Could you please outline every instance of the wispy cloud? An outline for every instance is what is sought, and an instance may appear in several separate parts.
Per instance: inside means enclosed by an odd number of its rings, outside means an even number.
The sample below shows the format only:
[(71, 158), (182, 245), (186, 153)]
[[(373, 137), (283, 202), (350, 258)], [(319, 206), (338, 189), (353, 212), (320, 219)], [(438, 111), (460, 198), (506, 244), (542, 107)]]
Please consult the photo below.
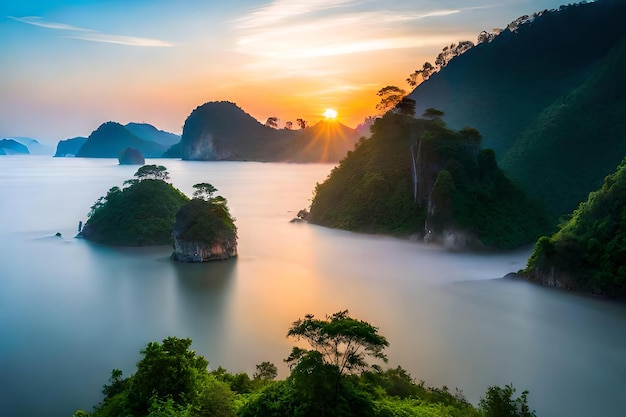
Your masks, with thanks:
[(92, 31), (92, 30), (84, 28), (66, 24), (54, 22), (48, 22), (44, 21), (41, 17), (37, 16), (31, 16), (19, 17), (7, 16), (11, 19), (19, 22), (24, 23), (31, 25), (45, 28), (58, 30), (77, 31)]
[(175, 45), (170, 42), (157, 39), (120, 35), (103, 33), (95, 30), (66, 24), (62, 23), (45, 21), (41, 17), (35, 16), (18, 17), (8, 16), (8, 18), (23, 23), (39, 27), (55, 30), (74, 32), (74, 34), (63, 37), (86, 41), (115, 44), (140, 47), (170, 47)]
[(175, 45), (173, 43), (156, 39), (129, 36), (106, 34), (104, 33), (95, 32), (91, 33), (86, 33), (82, 35), (68, 36), (66, 38), (77, 39), (86, 41), (117, 44), (122, 45), (142, 47), (170, 47)]
[(419, 33), (418, 21), (461, 13), (463, 9), (449, 8), (422, 10), (390, 9), (386, 3), (382, 6), (376, 6), (374, 2), (349, 0), (307, 0), (296, 2), (288, 0), (275, 0), (267, 5), (254, 9), (247, 15), (234, 22), (237, 51), (244, 54), (272, 59), (279, 65), (285, 65), (276, 60), (312, 59), (312, 58), (427, 46), (437, 43), (446, 44), (448, 39), (442, 41), (441, 37), (431, 37), (427, 39)]

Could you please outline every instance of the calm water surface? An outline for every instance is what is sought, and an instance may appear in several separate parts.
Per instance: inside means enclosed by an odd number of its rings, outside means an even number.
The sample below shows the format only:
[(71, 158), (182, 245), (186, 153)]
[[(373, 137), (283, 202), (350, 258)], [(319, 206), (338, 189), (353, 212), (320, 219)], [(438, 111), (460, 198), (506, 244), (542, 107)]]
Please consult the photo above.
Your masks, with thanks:
[(489, 385), (512, 383), (520, 389), (530, 389), (530, 403), (540, 416), (623, 416), (626, 381), (626, 310), (625, 306), (500, 277), (524, 267), (530, 249), (496, 255), (451, 253), (414, 242), (353, 234), (309, 225), (288, 223), (299, 209), (308, 206), (315, 183), (323, 181), (333, 166), (223, 162), (212, 163), (150, 160), (168, 167), (173, 185), (191, 196), (193, 183), (210, 182), (226, 197), (239, 229), (239, 257), (229, 261), (199, 265), (178, 264), (169, 260), (170, 248), (112, 249), (74, 238), (79, 220), (85, 221), (90, 206), (112, 186), (120, 186), (137, 168), (120, 166), (113, 159), (72, 159), (26, 156), (0, 157), (0, 416), (69, 416), (78, 408), (89, 410), (101, 400), (100, 390), (113, 368), (120, 368), (127, 375), (133, 372), (141, 349), (148, 341), (159, 341), (169, 335), (193, 338), (193, 347), (208, 359), (212, 368), (222, 366), (233, 372), (254, 372), (256, 363), (271, 361), (279, 366), (281, 378), (288, 373), (282, 361), (289, 354), (292, 343), (285, 336), (290, 323), (309, 312), (321, 317), (348, 308), (353, 316), (374, 323), (389, 340), (389, 366), (401, 365), (418, 380), (425, 380), (428, 385), (458, 387), (475, 404)]

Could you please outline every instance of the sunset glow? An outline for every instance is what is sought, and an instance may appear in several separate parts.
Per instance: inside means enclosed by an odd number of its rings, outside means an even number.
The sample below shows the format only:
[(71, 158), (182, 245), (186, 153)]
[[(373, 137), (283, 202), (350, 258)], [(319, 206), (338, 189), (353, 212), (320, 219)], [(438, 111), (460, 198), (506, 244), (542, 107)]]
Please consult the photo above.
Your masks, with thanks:
[(332, 109), (328, 108), (330, 109), (326, 109), (326, 110), (323, 114), (323, 116), (327, 119), (334, 119), (337, 117), (338, 113), (336, 110)]
[[(189, 0), (173, 3), (169, 0), (139, 0), (132, 2), (104, 2), (92, 0), (64, 0), (53, 2), (24, 0), (3, 3), (0, 19), (0, 92), (0, 137), (27, 136), (52, 142), (71, 137), (88, 135), (104, 121), (151, 123), (160, 129), (180, 134), (186, 118), (194, 108), (209, 101), (232, 101), (262, 123), (272, 115), (284, 121), (302, 119), (315, 123), (321, 119), (320, 110), (331, 106), (340, 113), (342, 123), (354, 127), (376, 112), (377, 91), (388, 84), (407, 88), (405, 78), (426, 61), (432, 62), (445, 45), (462, 40), (474, 40), (481, 31), (504, 26), (521, 15), (559, 6), (562, 0), (504, 0), (491, 5), (477, 0), (443, 0), (436, 2), (400, 0), (369, 2), (346, 0), (265, 0), (254, 2), (212, 2)], [(335, 118), (325, 112), (322, 117)]]

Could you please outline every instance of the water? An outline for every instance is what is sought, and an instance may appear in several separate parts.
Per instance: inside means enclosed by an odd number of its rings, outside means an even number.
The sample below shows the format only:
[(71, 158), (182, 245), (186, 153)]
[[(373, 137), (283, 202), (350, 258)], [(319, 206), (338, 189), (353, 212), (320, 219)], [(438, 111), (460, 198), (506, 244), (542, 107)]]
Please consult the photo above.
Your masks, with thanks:
[(530, 403), (540, 416), (623, 416), (623, 394), (626, 390), (626, 307), (618, 304), (500, 277), (523, 267), (531, 249), (495, 255), (451, 253), (414, 242), (342, 232), (309, 225), (288, 223), (298, 210), (307, 206), (316, 182), (323, 181), (333, 166), (226, 162), (214, 163), (150, 160), (168, 167), (173, 185), (190, 195), (196, 182), (210, 182), (226, 197), (239, 229), (239, 258), (200, 266), (170, 262), (171, 248), (113, 249), (72, 238), (95, 200), (110, 188), (132, 177), (137, 167), (120, 166), (112, 159), (56, 159), (45, 156), (0, 157), (0, 416), (69, 416), (78, 408), (89, 410), (102, 399), (100, 391), (114, 367), (122, 369), (125, 375), (132, 373), (141, 348), (149, 341), (159, 341), (169, 335), (193, 338), (192, 347), (208, 359), (212, 368), (222, 366), (233, 372), (254, 372), (256, 364), (269, 360), (279, 366), (281, 378), (288, 374), (283, 362), (293, 346), (285, 333), (292, 322), (310, 312), (320, 317), (348, 308), (353, 316), (373, 323), (389, 341), (389, 366), (401, 365), (418, 380), (425, 380), (428, 385), (459, 387), (475, 405), (489, 385), (512, 383), (519, 389), (530, 389)]

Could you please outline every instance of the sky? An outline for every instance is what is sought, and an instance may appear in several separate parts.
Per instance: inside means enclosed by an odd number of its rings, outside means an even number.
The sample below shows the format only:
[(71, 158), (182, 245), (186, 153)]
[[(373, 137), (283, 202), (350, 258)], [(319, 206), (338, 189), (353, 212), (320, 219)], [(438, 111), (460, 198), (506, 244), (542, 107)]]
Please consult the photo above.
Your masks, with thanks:
[(197, 107), (209, 101), (232, 101), (261, 122), (272, 116), (279, 118), (281, 124), (301, 118), (312, 124), (323, 118), (322, 114), (329, 108), (338, 111), (338, 120), (353, 128), (367, 116), (376, 115), (377, 91), (388, 84), (410, 90), (404, 79), (426, 61), (432, 62), (445, 45), (463, 40), (475, 41), (480, 31), (504, 27), (519, 16), (546, 9), (558, 8), (562, 0), (148, 0), (0, 0), (0, 137), (31, 137), (47, 143), (78, 136), (87, 136), (105, 121), (150, 123), (160, 129), (180, 134), (186, 118)]

